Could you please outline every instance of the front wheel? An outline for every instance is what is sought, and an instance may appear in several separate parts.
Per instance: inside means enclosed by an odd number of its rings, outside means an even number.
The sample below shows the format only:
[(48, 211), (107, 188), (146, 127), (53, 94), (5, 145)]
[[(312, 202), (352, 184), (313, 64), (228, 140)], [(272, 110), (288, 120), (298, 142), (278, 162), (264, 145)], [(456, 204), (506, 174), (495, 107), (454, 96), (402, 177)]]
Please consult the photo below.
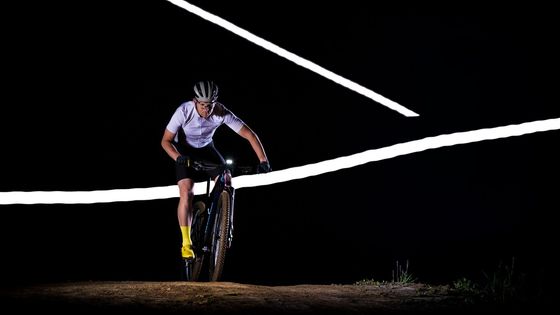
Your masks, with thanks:
[(231, 208), (232, 204), (229, 192), (223, 191), (220, 195), (217, 205), (214, 228), (212, 239), (212, 247), (209, 259), (209, 277), (210, 281), (219, 281), (221, 277), (224, 265), (227, 247), (229, 222), (230, 214), (232, 210)]

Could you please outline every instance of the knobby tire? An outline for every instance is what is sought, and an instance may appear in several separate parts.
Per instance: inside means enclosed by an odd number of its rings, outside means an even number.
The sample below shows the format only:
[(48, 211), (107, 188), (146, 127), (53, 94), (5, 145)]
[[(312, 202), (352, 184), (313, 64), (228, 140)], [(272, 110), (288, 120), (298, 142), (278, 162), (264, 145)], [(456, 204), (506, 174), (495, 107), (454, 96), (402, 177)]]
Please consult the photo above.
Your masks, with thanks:
[(231, 209), (231, 201), (229, 192), (223, 191), (220, 196), (218, 203), (217, 212), (215, 218), (214, 231), (212, 239), (212, 247), (209, 264), (209, 281), (219, 281), (223, 271), (227, 246), (229, 221)]

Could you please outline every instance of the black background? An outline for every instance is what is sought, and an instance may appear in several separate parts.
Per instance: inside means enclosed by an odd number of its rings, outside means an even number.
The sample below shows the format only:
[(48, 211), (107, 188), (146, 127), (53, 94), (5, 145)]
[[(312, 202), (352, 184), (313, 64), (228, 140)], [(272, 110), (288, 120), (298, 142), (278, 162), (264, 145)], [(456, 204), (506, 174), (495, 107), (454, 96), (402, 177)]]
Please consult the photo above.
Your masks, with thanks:
[[(493, 9), (413, 6), (396, 8), (376, 7), (359, 0), (303, 7), (296, 2), (193, 1), (204, 9), (419, 113), (420, 117), (408, 118), (245, 40), (166, 1), (123, 2), (119, 4), (26, 2), (3, 10), (2, 35), (1, 191), (96, 190), (174, 185), (174, 164), (159, 145), (165, 126), (178, 104), (191, 98), (193, 82), (210, 78), (220, 85), (220, 100), (257, 132), (262, 140), (274, 171), (436, 135), (559, 117), (557, 101), (550, 96), (555, 88), (556, 52), (553, 48), (556, 22), (542, 10), (512, 7)], [(554, 268), (551, 257), (558, 231), (552, 218), (559, 205), (556, 190), (559, 176), (558, 131), (547, 132), (426, 151), (304, 179), (237, 191), (234, 244), (228, 255), (224, 281), (267, 284), (312, 283), (350, 283), (365, 278), (389, 281), (396, 262), (409, 262), (409, 269), (420, 281), (449, 282), (462, 276), (477, 277), (515, 256), (520, 269), (543, 276)], [(176, 216), (177, 198), (161, 200), (74, 205), (0, 205), (2, 282), (97, 280), (178, 280), (180, 239)], [(215, 142), (222, 153), (242, 164), (258, 163), (248, 143), (224, 126), (216, 132)]]

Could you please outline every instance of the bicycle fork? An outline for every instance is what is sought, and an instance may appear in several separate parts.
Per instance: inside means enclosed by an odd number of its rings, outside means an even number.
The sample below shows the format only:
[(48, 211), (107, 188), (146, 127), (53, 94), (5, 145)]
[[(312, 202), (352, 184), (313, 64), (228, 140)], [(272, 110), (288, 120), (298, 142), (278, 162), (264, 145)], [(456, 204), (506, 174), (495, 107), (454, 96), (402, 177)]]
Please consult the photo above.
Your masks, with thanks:
[(208, 195), (210, 202), (208, 210), (208, 217), (204, 231), (203, 241), (202, 245), (202, 249), (204, 252), (208, 252), (212, 246), (211, 241), (215, 224), (217, 210), (219, 197), (220, 193), (224, 190), (225, 186), (225, 179), (221, 175), (216, 182), (213, 190)]
[(212, 229), (213, 229), (215, 224), (216, 212), (217, 205), (214, 201), (210, 205), (209, 210), (208, 217), (204, 231), (203, 241), (202, 246), (202, 251), (207, 253), (210, 249), (211, 245), (211, 237), (213, 233)]
[(235, 206), (234, 208), (235, 192), (235, 188), (229, 186), (225, 188), (227, 188), (230, 194), (230, 203), (229, 222), (227, 234), (228, 236), (227, 242), (227, 246), (228, 250), (231, 247), (233, 238), (233, 224), (234, 212)]

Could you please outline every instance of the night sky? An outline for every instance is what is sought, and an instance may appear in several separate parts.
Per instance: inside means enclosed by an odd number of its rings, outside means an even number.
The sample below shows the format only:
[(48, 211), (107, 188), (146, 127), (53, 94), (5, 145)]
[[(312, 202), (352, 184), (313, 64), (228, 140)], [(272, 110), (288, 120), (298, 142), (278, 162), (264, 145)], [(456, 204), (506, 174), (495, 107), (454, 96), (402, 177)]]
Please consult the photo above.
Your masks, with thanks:
[[(288, 1), (262, 1), (258, 5), (235, 1), (194, 1), (190, 2), (325, 68), (366, 87), (420, 114), (411, 119), (268, 51), (165, 0), (105, 6), (94, 2), (65, 4), (38, 2), (7, 8), (3, 22), (0, 191), (97, 190), (175, 185), (174, 164), (159, 145), (164, 129), (177, 106), (193, 97), (192, 84), (201, 79), (213, 79), (220, 87), (220, 101), (250, 126), (262, 140), (273, 170), (285, 169), (431, 136), (560, 117), (557, 98), (550, 98), (556, 86), (557, 51), (553, 47), (557, 21), (532, 9), (511, 7), (498, 11), (477, 8), (375, 7), (358, 0), (305, 8)], [(463, 276), (476, 277), (515, 256), (520, 269), (542, 274), (552, 271), (550, 249), (557, 246), (557, 225), (552, 218), (558, 208), (558, 130), (523, 136), (436, 149), (299, 180), (237, 190), (234, 243), (227, 256), (223, 280), (257, 284), (350, 283), (366, 278), (390, 281), (395, 262), (409, 262), (409, 269), (420, 281), (448, 282)], [(78, 205), (0, 205), (1, 280), (5, 282), (97, 280), (178, 280), (180, 236), (176, 214), (177, 198), (159, 200)], [(215, 134), (216, 147), (225, 155), (247, 166), (258, 162), (248, 143), (223, 125)]]

